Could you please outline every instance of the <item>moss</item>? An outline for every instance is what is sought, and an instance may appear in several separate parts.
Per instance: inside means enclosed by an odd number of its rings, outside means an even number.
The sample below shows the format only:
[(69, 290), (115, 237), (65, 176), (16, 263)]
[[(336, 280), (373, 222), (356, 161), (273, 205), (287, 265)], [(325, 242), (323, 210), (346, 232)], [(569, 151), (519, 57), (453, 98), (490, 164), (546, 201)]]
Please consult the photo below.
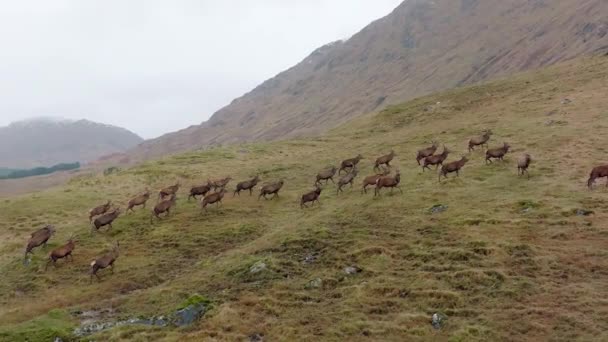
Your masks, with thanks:
[(195, 306), (201, 304), (207, 307), (209, 307), (212, 303), (210, 299), (199, 294), (193, 294), (185, 300), (179, 305), (177, 309), (180, 310), (190, 306)]
[(25, 341), (31, 342), (38, 341), (53, 341), (57, 336), (65, 341), (73, 341), (74, 337), (72, 333), (75, 326), (71, 319), (70, 315), (66, 312), (62, 310), (51, 310), (45, 315), (19, 324), (0, 327), (0, 340), (16, 342)]

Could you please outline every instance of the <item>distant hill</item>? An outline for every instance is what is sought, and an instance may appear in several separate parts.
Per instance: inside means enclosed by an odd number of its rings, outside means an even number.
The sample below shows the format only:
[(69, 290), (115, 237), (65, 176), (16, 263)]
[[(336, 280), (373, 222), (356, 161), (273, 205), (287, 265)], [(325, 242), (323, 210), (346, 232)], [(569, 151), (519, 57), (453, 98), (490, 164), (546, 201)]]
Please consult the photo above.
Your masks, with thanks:
[(0, 127), (0, 168), (21, 169), (55, 165), (61, 163), (85, 162), (93, 161), (102, 156), (114, 153), (122, 152), (140, 143), (143, 139), (137, 135), (123, 128), (93, 122), (86, 120), (73, 121), (48, 118), (42, 118), (16, 122), (4, 127)]
[(541, 67), (582, 55), (608, 51), (608, 0), (410, 0), (404, 2), (389, 15), (371, 24), (347, 41), (333, 43), (316, 50), (299, 64), (269, 80), (214, 114), (208, 122), (143, 143), (129, 153), (133, 159), (143, 159), (199, 148), (205, 145), (260, 140), (270, 140), (321, 133), (359, 115), (381, 109), (386, 106), (422, 95), (519, 71)]

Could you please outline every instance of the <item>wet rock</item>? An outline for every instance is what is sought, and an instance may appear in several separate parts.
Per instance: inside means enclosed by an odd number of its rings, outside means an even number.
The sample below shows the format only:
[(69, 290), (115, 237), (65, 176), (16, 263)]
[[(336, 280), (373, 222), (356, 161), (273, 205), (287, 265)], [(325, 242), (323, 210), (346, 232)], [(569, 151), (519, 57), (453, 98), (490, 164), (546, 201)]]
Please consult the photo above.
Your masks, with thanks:
[(254, 274), (257, 273), (261, 272), (267, 269), (267, 264), (261, 261), (258, 261), (250, 267), (250, 273)]
[(310, 289), (319, 288), (323, 285), (323, 281), (321, 278), (317, 278), (308, 282), (305, 286), (306, 289)]
[(357, 266), (350, 266), (345, 268), (344, 267), (344, 272), (349, 275), (357, 274), (358, 273), (362, 272), (362, 269)]
[(193, 323), (203, 316), (207, 310), (207, 307), (203, 304), (194, 304), (196, 305), (191, 305), (183, 309), (177, 311), (174, 315), (173, 324), (179, 327), (189, 325)]
[(435, 205), (429, 209), (429, 212), (433, 214), (441, 213), (446, 211), (448, 208), (448, 206), (440, 204), (437, 204)]
[(249, 341), (252, 342), (263, 342), (264, 340), (264, 335), (259, 333), (256, 333), (249, 336)]
[(439, 313), (435, 313), (432, 317), (431, 323), (434, 329), (440, 329), (442, 328), (447, 317), (444, 315)]
[(595, 213), (594, 212), (594, 211), (583, 209), (576, 209), (575, 212), (576, 215), (579, 216), (589, 216)]

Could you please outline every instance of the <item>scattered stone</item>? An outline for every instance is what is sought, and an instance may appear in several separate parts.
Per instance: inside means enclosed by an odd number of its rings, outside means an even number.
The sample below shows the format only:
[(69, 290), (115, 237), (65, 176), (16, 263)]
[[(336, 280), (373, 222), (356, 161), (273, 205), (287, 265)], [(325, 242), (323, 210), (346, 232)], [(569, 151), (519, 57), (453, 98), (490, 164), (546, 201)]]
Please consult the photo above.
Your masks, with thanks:
[(551, 116), (556, 114), (559, 112), (556, 110), (551, 110), (553, 111), (549, 111), (546, 115), (547, 116)]
[(561, 125), (561, 126), (569, 124), (568, 123), (567, 121), (559, 120), (549, 120), (545, 122), (545, 125), (548, 126)]
[(344, 272), (349, 275), (357, 274), (358, 273), (362, 272), (362, 269), (357, 266), (350, 266), (345, 268), (344, 267)]
[(313, 254), (309, 254), (307, 255), (306, 255), (302, 262), (304, 264), (310, 264), (314, 263), (317, 259), (317, 256)]
[(179, 327), (189, 325), (193, 323), (203, 316), (207, 310), (207, 308), (203, 303), (191, 305), (187, 307), (176, 312), (173, 320), (173, 324)]
[(572, 102), (570, 99), (566, 98), (562, 100), (561, 103), (562, 105), (566, 105)]
[(448, 208), (448, 206), (440, 204), (437, 204), (435, 205), (428, 210), (433, 214), (435, 214), (445, 212)]
[(589, 216), (595, 213), (594, 212), (594, 211), (583, 209), (576, 209), (575, 212), (576, 215), (579, 216)]
[(323, 284), (323, 280), (321, 278), (317, 278), (308, 282), (305, 286), (306, 289), (320, 288)]
[(438, 329), (437, 330), (442, 328), (445, 320), (447, 318), (443, 315), (438, 313), (434, 313), (432, 317), (432, 322), (431, 322), (434, 329)]
[(56, 337), (54, 340), (54, 342), (63, 342), (63, 341), (60, 337)]
[(250, 267), (250, 273), (254, 274), (257, 273), (261, 272), (267, 269), (267, 264), (262, 261), (258, 261)]
[(263, 342), (264, 340), (264, 335), (259, 333), (256, 333), (249, 336), (249, 341), (252, 342)]

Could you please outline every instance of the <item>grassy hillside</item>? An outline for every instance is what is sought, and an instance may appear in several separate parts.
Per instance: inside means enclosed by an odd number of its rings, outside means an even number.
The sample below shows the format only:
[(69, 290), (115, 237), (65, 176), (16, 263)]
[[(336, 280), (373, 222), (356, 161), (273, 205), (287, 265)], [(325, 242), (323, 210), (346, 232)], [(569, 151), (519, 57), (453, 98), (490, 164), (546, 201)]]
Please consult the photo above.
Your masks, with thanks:
[[(320, 340), (455, 341), (520, 340), (608, 340), (608, 231), (606, 225), (607, 191), (601, 186), (591, 193), (584, 185), (590, 168), (606, 160), (603, 134), (608, 126), (608, 57), (570, 62), (538, 72), (422, 98), (359, 119), (320, 138), (224, 147), (150, 162), (110, 176), (82, 176), (61, 187), (31, 195), (7, 199), (0, 203), (0, 340), (39, 340), (58, 335), (68, 339), (71, 330), (80, 323), (75, 311), (106, 310), (112, 320), (162, 315), (174, 310), (195, 293), (212, 301), (212, 309), (195, 326), (179, 329), (137, 326), (121, 327), (92, 336), (96, 340), (245, 340), (258, 333), (269, 341)], [(278, 201), (257, 201), (254, 196), (227, 197), (223, 206), (201, 214), (195, 202), (186, 202), (186, 190), (181, 190), (176, 212), (169, 219), (150, 225), (148, 210), (122, 216), (112, 230), (90, 235), (85, 211), (108, 198), (120, 204), (147, 186), (156, 189), (180, 179), (185, 186), (225, 174), (241, 180), (257, 173), (266, 181), (282, 178), (287, 183)], [(362, 195), (358, 187), (337, 197), (332, 184), (323, 191), (320, 206), (300, 211), (297, 198), (311, 188), (317, 170), (362, 152), (361, 174), (371, 174), (372, 160), (392, 149), (398, 154), (395, 165), (401, 169), (403, 194)], [(414, 159), (415, 151), (434, 138), (454, 150), (451, 161), (466, 152), (468, 138), (487, 128), (493, 129), (492, 147), (507, 141), (514, 147), (506, 162), (485, 166), (481, 150), (472, 154), (460, 177), (438, 184), (436, 172), (421, 172)], [(73, 263), (60, 262), (57, 268), (44, 272), (45, 252), (37, 249), (29, 268), (22, 265), (23, 246), (31, 230), (46, 223), (54, 223), (58, 230), (49, 247), (62, 244), (73, 231), (79, 235)], [(123, 249), (114, 275), (102, 271), (102, 281), (88, 285), (88, 263), (118, 239)], [(525, 150), (533, 155), (532, 179), (518, 178), (514, 161)], [(434, 331), (430, 323), (433, 312), (447, 316), (443, 329)], [(446, 212), (433, 214), (428, 209), (437, 204), (449, 206)], [(349, 276), (342, 270), (350, 265), (360, 267), (362, 272)], [(268, 266), (255, 274), (249, 268), (260, 261)], [(576, 216), (577, 208), (595, 211), (591, 216)]]

